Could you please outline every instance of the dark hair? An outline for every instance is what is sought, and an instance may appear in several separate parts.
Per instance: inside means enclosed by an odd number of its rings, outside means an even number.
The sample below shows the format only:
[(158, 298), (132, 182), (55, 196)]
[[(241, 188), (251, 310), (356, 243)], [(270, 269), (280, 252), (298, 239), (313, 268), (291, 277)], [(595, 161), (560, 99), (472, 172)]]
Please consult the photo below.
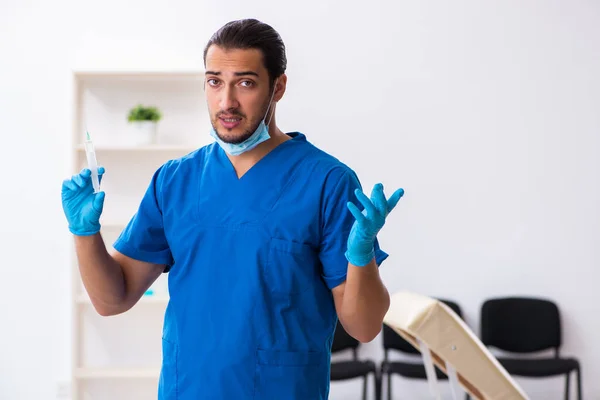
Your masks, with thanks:
[(263, 63), (269, 74), (271, 86), (275, 79), (282, 75), (285, 71), (287, 66), (287, 60), (285, 50), (285, 46), (278, 32), (269, 25), (254, 19), (243, 19), (229, 22), (212, 35), (204, 50), (204, 63), (206, 67), (206, 57), (209, 47), (214, 44), (224, 49), (259, 49), (263, 55)]

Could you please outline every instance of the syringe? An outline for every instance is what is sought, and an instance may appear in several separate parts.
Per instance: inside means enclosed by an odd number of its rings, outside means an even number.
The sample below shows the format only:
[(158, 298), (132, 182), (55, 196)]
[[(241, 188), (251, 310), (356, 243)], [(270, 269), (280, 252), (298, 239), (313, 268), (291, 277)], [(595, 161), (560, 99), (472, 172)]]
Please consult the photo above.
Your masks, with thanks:
[(86, 134), (85, 149), (87, 158), (88, 166), (91, 172), (91, 176), (94, 193), (98, 193), (100, 189), (99, 179), (98, 172), (98, 168), (94, 146), (89, 133), (86, 129)]

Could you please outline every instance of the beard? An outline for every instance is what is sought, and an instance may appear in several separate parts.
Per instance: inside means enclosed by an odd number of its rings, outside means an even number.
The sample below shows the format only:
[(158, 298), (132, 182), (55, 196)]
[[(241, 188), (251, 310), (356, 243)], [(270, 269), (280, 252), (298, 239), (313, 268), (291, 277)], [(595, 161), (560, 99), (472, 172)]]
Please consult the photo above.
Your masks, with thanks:
[(225, 130), (225, 128), (218, 128), (215, 123), (211, 122), (216, 133), (220, 140), (226, 143), (231, 144), (238, 144), (242, 143), (250, 138), (254, 133), (260, 124), (262, 120), (257, 121), (259, 122), (254, 123), (251, 127), (247, 129), (240, 135), (235, 135), (223, 134), (219, 129)]
[[(239, 135), (233, 135), (225, 133), (230, 130), (218, 126), (219, 117), (223, 114), (233, 115), (235, 117), (247, 118), (246, 116), (237, 109), (230, 109), (225, 112), (223, 111), (216, 114), (215, 119), (210, 121), (219, 139), (228, 144), (239, 144), (249, 139), (255, 132), (264, 118), (262, 118), (252, 124), (249, 128), (245, 129), (243, 133)], [(263, 106), (261, 115), (264, 117), (269, 107), (268, 98), (267, 103)]]

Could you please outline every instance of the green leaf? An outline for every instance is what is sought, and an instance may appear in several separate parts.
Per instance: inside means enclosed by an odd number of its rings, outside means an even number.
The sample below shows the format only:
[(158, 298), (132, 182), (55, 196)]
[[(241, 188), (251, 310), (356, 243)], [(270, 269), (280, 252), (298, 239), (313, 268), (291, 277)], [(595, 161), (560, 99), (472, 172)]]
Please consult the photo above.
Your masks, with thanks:
[(157, 122), (162, 118), (162, 114), (158, 108), (154, 106), (146, 106), (139, 104), (130, 110), (128, 117), (128, 122), (137, 121), (152, 121)]

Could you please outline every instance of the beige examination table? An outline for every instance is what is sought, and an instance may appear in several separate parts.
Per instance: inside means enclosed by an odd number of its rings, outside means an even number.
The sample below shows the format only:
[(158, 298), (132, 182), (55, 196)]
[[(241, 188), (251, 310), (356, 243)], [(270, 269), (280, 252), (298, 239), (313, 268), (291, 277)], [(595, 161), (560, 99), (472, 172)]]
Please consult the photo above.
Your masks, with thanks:
[(448, 375), (454, 400), (465, 399), (461, 388), (475, 399), (486, 400), (530, 400), (527, 396), (467, 325), (445, 304), (435, 299), (419, 294), (402, 291), (392, 295), (390, 307), (384, 319), (384, 323), (389, 326), (422, 353), (432, 397), (439, 400), (441, 399), (434, 370), (434, 364)]

